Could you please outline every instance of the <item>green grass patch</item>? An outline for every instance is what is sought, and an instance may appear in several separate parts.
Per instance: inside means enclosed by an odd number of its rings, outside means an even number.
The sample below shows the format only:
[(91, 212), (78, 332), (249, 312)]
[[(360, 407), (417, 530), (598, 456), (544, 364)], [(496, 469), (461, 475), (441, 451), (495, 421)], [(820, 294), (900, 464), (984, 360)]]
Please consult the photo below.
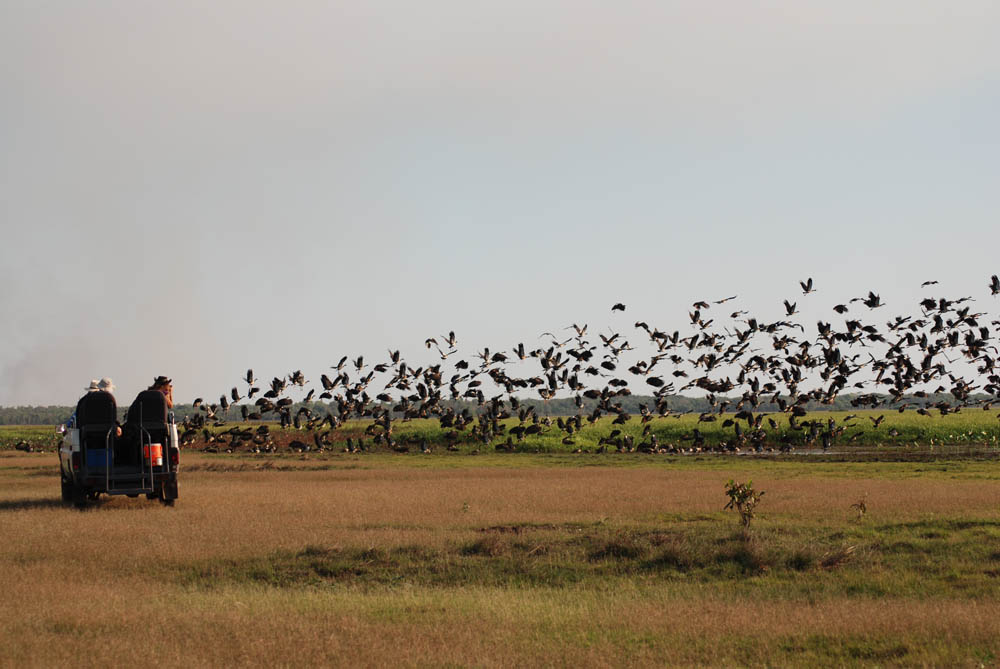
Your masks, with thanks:
[[(879, 460), (883, 459), (936, 460), (942, 457), (997, 457), (1000, 453), (1000, 417), (992, 411), (969, 408), (953, 414), (924, 416), (911, 411), (815, 411), (791, 424), (787, 414), (765, 414), (763, 452), (806, 451), (836, 458)], [(585, 421), (570, 434), (559, 429), (556, 419), (542, 419), (539, 433), (511, 439), (515, 452), (531, 454), (616, 454), (617, 447), (600, 442), (618, 430), (620, 439), (629, 436), (637, 449), (656, 447), (665, 453), (699, 450), (735, 449), (735, 422), (747, 432), (749, 423), (730, 414), (701, 416), (689, 414), (652, 418), (645, 422), (638, 415), (618, 426), (607, 415), (593, 423)], [(500, 420), (500, 433), (486, 444), (468, 427), (461, 430), (443, 429), (435, 418), (394, 421), (393, 438), (399, 450), (411, 455), (420, 455), (423, 444), (436, 454), (497, 454), (509, 455), (506, 445), (511, 429), (519, 423), (516, 419)], [(313, 433), (304, 429), (280, 428), (274, 422), (248, 421), (207, 428), (214, 440), (206, 443), (200, 430), (192, 447), (217, 452), (316, 453)], [(317, 433), (327, 433), (321, 452), (342, 453), (348, 446), (348, 438), (354, 446), (362, 439), (367, 452), (394, 452), (385, 445), (375, 444), (372, 421), (351, 420), (336, 430), (318, 429)], [(0, 426), (0, 450), (11, 449), (24, 441), (39, 450), (55, 450), (60, 440), (53, 426), (7, 426)], [(272, 436), (272, 446), (263, 449), (248, 439), (235, 439), (227, 431), (253, 429), (266, 423)], [(829, 429), (831, 422), (837, 433), (828, 450), (823, 450), (818, 434)], [(744, 444), (739, 452), (755, 452)], [(817, 422), (817, 431), (810, 430), (809, 422)]]
[(0, 450), (13, 450), (19, 445), (29, 445), (32, 451), (42, 451), (51, 452), (57, 450), (59, 445), (62, 441), (62, 435), (56, 432), (56, 426), (42, 426), (0, 425)]
[(949, 597), (976, 598), (1000, 596), (1000, 554), (994, 542), (983, 540), (983, 531), (1000, 532), (1000, 519), (930, 519), (913, 523), (859, 524), (839, 530), (773, 516), (755, 528), (747, 538), (730, 522), (694, 519), (687, 523), (614, 527), (603, 523), (584, 526), (511, 526), (480, 528), (470, 540), (452, 541), (441, 547), (410, 545), (391, 548), (308, 545), (301, 550), (178, 565), (172, 569), (173, 577), (191, 588), (212, 588), (227, 584), (254, 584), (280, 588), (413, 586), (434, 587), (611, 587), (618, 580), (695, 582), (720, 591), (770, 599), (792, 597)]
[[(967, 409), (946, 415), (923, 416), (911, 411), (816, 411), (796, 420), (798, 429), (794, 429), (786, 414), (767, 414), (762, 426), (768, 435), (764, 450), (781, 450), (784, 443), (794, 449), (821, 450), (821, 440), (810, 437), (809, 423), (815, 420), (822, 432), (831, 424), (840, 429), (829, 450), (835, 452), (912, 449), (960, 453), (1000, 451), (1000, 420), (995, 412)], [(558, 428), (556, 418), (539, 424), (540, 433), (512, 440), (516, 451), (531, 453), (594, 452), (602, 449), (600, 440), (618, 430), (621, 437), (631, 436), (636, 446), (656, 444), (664, 450), (690, 450), (695, 444), (695, 429), (704, 440), (703, 450), (719, 447), (723, 442), (733, 443), (736, 428), (726, 421), (737, 423), (746, 431), (749, 424), (728, 413), (703, 417), (692, 414), (651, 418), (647, 423), (636, 415), (624, 424), (616, 425), (611, 417), (604, 417), (593, 423), (586, 421), (570, 435)], [(489, 443), (484, 443), (468, 428), (461, 430), (442, 429), (436, 419), (414, 419), (394, 422), (393, 436), (398, 444), (415, 447), (425, 441), (434, 451), (453, 447), (461, 452), (492, 451), (505, 441), (510, 429), (518, 424), (516, 418), (500, 421), (501, 433)], [(371, 449), (379, 450), (367, 433), (371, 422), (352, 420), (330, 434), (331, 448), (343, 447), (348, 439), (364, 438)], [(274, 429), (276, 434), (309, 434), (304, 431)], [(615, 446), (603, 445), (604, 450), (615, 451)], [(222, 433), (228, 426), (214, 430)], [(766, 418), (775, 420), (772, 427)], [(884, 416), (877, 426), (874, 421)], [(562, 441), (569, 435), (569, 444)]]

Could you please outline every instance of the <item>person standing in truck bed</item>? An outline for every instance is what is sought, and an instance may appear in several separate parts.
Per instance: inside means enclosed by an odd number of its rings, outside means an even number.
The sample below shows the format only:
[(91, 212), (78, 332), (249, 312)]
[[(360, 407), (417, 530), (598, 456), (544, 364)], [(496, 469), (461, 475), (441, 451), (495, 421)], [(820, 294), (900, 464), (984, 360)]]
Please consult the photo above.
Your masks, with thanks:
[[(172, 395), (172, 380), (165, 376), (159, 376), (154, 379), (154, 383), (142, 392), (157, 391), (163, 394), (166, 402), (167, 409), (172, 409), (174, 405)], [(126, 425), (131, 424), (137, 420), (137, 417), (132, 415), (133, 409), (137, 403), (134, 401), (126, 414)], [(138, 394), (141, 397), (143, 393)]]
[[(88, 393), (103, 391), (113, 394), (115, 387), (110, 377), (104, 377), (99, 381), (95, 379), (91, 380), (90, 385), (85, 391)], [(62, 428), (62, 432), (72, 428), (76, 427), (76, 409)], [(116, 425), (116, 436), (119, 437), (123, 434), (120, 425)]]
[(172, 380), (165, 376), (159, 376), (154, 379), (154, 383), (149, 388), (149, 390), (157, 390), (163, 393), (166, 399), (168, 409), (172, 409), (174, 405), (172, 395)]

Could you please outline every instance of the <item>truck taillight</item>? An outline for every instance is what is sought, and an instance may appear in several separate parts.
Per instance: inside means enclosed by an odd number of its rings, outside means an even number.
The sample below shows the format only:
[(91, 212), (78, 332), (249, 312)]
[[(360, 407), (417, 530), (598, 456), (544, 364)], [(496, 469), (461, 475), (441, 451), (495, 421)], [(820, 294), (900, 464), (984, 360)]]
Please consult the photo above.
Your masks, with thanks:
[(171, 447), (169, 457), (171, 466), (177, 466), (179, 463), (179, 449), (176, 447)]
[(79, 471), (81, 466), (81, 456), (80, 452), (73, 452), (71, 458), (72, 469), (75, 471)]

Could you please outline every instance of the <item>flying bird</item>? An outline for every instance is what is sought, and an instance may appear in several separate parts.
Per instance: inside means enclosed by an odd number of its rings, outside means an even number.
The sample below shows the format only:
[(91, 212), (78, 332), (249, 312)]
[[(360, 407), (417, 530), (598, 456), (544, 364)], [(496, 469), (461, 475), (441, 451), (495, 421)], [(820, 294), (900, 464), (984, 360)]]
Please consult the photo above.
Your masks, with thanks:
[[(763, 322), (743, 311), (733, 311), (731, 325), (713, 329), (701, 312), (738, 297), (734, 295), (714, 302), (698, 300), (689, 316), (696, 332), (687, 338), (636, 320), (657, 352), (647, 360), (625, 360), (621, 353), (633, 350), (622, 334), (610, 332), (593, 345), (586, 340), (587, 324), (570, 324), (576, 336), (561, 341), (550, 331), (539, 336), (552, 339), (534, 351), (519, 342), (508, 352), (481, 351), (482, 365), (471, 366), (467, 360), (418, 368), (407, 367), (399, 350), (389, 350), (389, 363), (366, 362), (362, 356), (341, 357), (334, 379), (322, 373), (316, 390), (309, 388), (302, 370), (260, 385), (268, 392), (254, 402), (258, 391), (252, 368), (246, 374), (248, 403), (237, 407), (243, 420), (261, 420), (261, 415), (312, 434), (312, 438), (293, 442), (303, 451), (331, 446), (330, 432), (319, 434), (327, 422), (331, 431), (354, 419), (372, 419), (365, 433), (375, 446), (405, 450), (419, 443), (423, 453), (430, 444), (406, 438), (394, 442), (391, 421), (437, 416), (447, 435), (448, 450), (456, 450), (462, 430), (483, 445), (519, 443), (553, 424), (519, 403), (515, 394), (531, 389), (547, 401), (563, 393), (573, 394), (577, 408), (576, 423), (556, 420), (570, 446), (584, 419), (593, 426), (603, 415), (615, 416), (613, 425), (624, 425), (631, 419), (620, 398), (631, 395), (630, 380), (637, 377), (652, 402), (638, 405), (643, 431), (638, 451), (663, 452), (652, 437), (653, 420), (693, 413), (672, 411), (667, 403), (677, 384), (707, 392), (712, 409), (699, 415), (699, 422), (720, 422), (731, 434), (714, 443), (698, 433), (688, 438), (697, 450), (790, 449), (797, 443), (832, 446), (839, 440), (853, 442), (860, 432), (844, 434), (858, 414), (839, 420), (795, 422), (806, 415), (809, 403), (832, 403), (842, 391), (859, 388), (850, 405), (861, 409), (916, 410), (918, 415), (948, 414), (970, 405), (989, 410), (993, 401), (975, 398), (980, 387), (990, 396), (1000, 396), (999, 352), (993, 345), (1000, 332), (986, 325), (987, 316), (961, 304), (971, 299), (924, 298), (916, 316), (899, 315), (885, 324), (894, 335), (855, 318), (846, 318), (842, 328), (822, 320), (817, 323), (818, 338), (807, 337), (806, 328), (789, 317), (798, 313), (796, 304), (784, 299), (786, 320)], [(229, 418), (222, 412), (244, 401), (237, 386), (208, 407), (197, 397), (195, 414), (185, 421), (185, 436)], [(634, 442), (614, 431), (597, 442), (603, 452), (635, 452)], [(426, 347), (436, 349), (443, 361), (457, 351), (454, 331), (425, 340)], [(778, 422), (757, 411), (768, 401), (789, 417), (789, 432), (777, 436)], [(874, 309), (885, 305), (873, 291), (832, 308), (843, 315), (855, 301)], [(253, 430), (236, 428), (228, 432), (231, 450), (247, 446)], [(514, 359), (543, 367), (523, 378), (514, 375)], [(983, 381), (967, 372), (947, 368), (962, 357), (976, 366)], [(297, 385), (309, 392), (301, 403), (282, 395)], [(799, 283), (804, 295), (815, 292), (812, 276)], [(988, 285), (993, 295), (1000, 295), (1000, 277), (993, 275)], [(374, 376), (385, 373), (385, 386), (371, 391)], [(470, 406), (453, 409), (442, 403), (450, 400), (467, 401)], [(885, 414), (868, 416), (874, 429), (882, 426)], [(294, 408), (311, 402), (316, 395), (330, 405)], [(764, 353), (757, 338), (769, 339), (773, 354)], [(267, 435), (253, 443), (274, 451)], [(358, 449), (348, 441), (348, 452), (368, 451), (359, 439)], [(653, 371), (660, 359), (672, 368)], [(941, 383), (933, 393), (917, 388)], [(625, 303), (615, 303), (611, 311), (625, 311)], [(823, 383), (805, 379), (814, 373)], [(511, 417), (521, 424), (506, 427)], [(723, 422), (726, 410), (736, 412)], [(923, 288), (939, 283), (925, 280)], [(359, 379), (349, 379), (356, 368)], [(918, 406), (911, 398), (926, 400)]]
[(871, 309), (873, 309), (884, 305), (879, 296), (870, 291), (867, 298), (860, 300)]

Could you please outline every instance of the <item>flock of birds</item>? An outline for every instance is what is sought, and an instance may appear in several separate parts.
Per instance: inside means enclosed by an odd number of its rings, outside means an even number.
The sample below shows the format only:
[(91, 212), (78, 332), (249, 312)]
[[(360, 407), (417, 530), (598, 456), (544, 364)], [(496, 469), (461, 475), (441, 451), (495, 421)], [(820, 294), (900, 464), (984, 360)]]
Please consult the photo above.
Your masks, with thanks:
[[(515, 451), (534, 435), (555, 431), (569, 447), (584, 424), (593, 425), (603, 416), (613, 417), (597, 447), (602, 451), (788, 450), (802, 443), (829, 447), (846, 432), (836, 421), (805, 420), (807, 403), (831, 403), (841, 393), (853, 393), (852, 406), (871, 409), (888, 404), (925, 415), (952, 413), (973, 405), (988, 410), (1000, 392), (997, 340), (1000, 323), (973, 309), (973, 298), (925, 297), (919, 304), (919, 314), (891, 316), (881, 327), (873, 321), (885, 306), (878, 294), (871, 292), (832, 307), (843, 326), (820, 320), (810, 330), (795, 320), (799, 303), (784, 300), (785, 318), (768, 322), (740, 309), (713, 318), (738, 296), (694, 303), (689, 313), (690, 331), (664, 331), (638, 320), (631, 331), (590, 334), (588, 325), (571, 324), (560, 333), (542, 332), (536, 345), (518, 343), (509, 350), (482, 350), (462, 358), (455, 333), (427, 338), (423, 345), (439, 359), (435, 364), (412, 367), (396, 349), (377, 362), (344, 356), (312, 385), (299, 370), (263, 383), (249, 369), (240, 383), (211, 404), (198, 397), (193, 403), (198, 412), (184, 420), (183, 444), (205, 443), (207, 449), (274, 451), (277, 447), (271, 427), (264, 420), (302, 432), (289, 446), (296, 451), (323, 450), (335, 447), (334, 431), (353, 418), (367, 421), (362, 437), (347, 439), (343, 450), (356, 452), (378, 447), (400, 451), (432, 449), (427, 439), (397, 439), (393, 426), (416, 417), (438, 420), (448, 449), (469, 441), (501, 451)], [(698, 423), (720, 420), (732, 437), (710, 445), (696, 427), (682, 438), (682, 444), (659, 444), (650, 424), (656, 419), (680, 415), (670, 408), (672, 396), (693, 390), (705, 395), (712, 409), (699, 415)], [(575, 398), (576, 414), (551, 421), (521, 399), (526, 394), (546, 401), (561, 395)], [(635, 384), (650, 398), (635, 417), (624, 409), (621, 400)], [(244, 422), (219, 433), (208, 426), (225, 426), (224, 413), (237, 406)], [(643, 427), (638, 441), (623, 428), (636, 418)], [(799, 282), (804, 299), (817, 290), (811, 278)], [(987, 284), (992, 296), (1000, 295), (1000, 280), (995, 274)], [(611, 313), (624, 314), (626, 305), (615, 303)], [(780, 420), (790, 427), (776, 440)], [(937, 281), (926, 281), (921, 288), (930, 291)], [(877, 429), (883, 418), (870, 419)], [(778, 410), (762, 411), (762, 404)]]

